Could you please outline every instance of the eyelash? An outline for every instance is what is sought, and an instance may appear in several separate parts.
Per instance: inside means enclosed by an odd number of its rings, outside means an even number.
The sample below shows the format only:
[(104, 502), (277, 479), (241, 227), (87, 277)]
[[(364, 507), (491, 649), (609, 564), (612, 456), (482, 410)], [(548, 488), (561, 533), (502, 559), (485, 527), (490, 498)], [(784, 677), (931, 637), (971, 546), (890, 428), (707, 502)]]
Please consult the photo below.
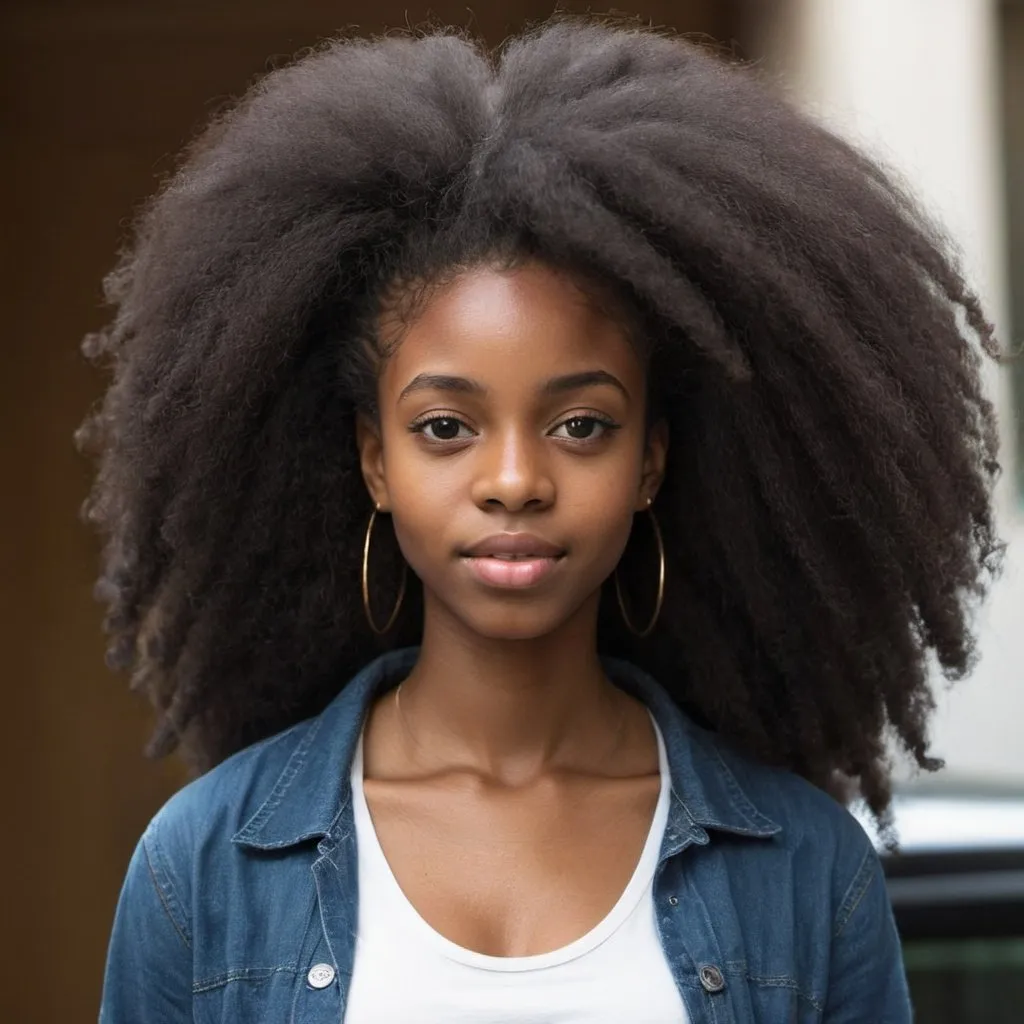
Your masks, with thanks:
[[(564, 418), (552, 430), (556, 430), (573, 421), (591, 421), (600, 425), (601, 431), (596, 437), (580, 438), (563, 437), (559, 439), (577, 445), (588, 445), (593, 444), (614, 431), (620, 429), (620, 425), (607, 417), (593, 413), (575, 414)], [(408, 428), (410, 432), (423, 436), (425, 443), (437, 446), (454, 444), (467, 439), (458, 437), (441, 439), (428, 437), (424, 432), (430, 424), (442, 421), (451, 421), (470, 429), (460, 417), (451, 413), (434, 413), (412, 423)]]
[(461, 418), (453, 414), (443, 413), (433, 413), (428, 416), (411, 424), (408, 428), (410, 432), (421, 435), (428, 444), (439, 445), (451, 444), (466, 439), (457, 437), (448, 439), (430, 438), (425, 433), (425, 429), (433, 423), (448, 421), (457, 423), (461, 426), (467, 426)]
[(580, 438), (562, 437), (558, 439), (581, 445), (594, 444), (618, 429), (619, 425), (609, 418), (591, 413), (581, 415), (575, 414), (564, 419), (554, 429), (558, 429), (574, 421), (589, 421), (597, 424), (602, 428), (596, 437)]

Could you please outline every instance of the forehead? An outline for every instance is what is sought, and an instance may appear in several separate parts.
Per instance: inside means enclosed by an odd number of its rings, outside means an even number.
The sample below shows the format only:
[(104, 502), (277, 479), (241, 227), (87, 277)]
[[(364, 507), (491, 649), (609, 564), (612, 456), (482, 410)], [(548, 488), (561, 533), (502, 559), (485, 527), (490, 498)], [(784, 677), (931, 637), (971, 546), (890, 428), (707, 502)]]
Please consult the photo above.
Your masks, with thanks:
[(476, 268), (468, 270), (431, 294), (401, 330), (400, 341), (386, 364), (382, 384), (400, 388), (412, 377), (427, 370), (472, 376), (491, 387), (508, 388), (580, 369), (603, 369), (634, 381), (643, 376), (640, 360), (620, 321), (601, 309), (596, 301), (566, 276), (538, 263), (528, 263), (514, 269)]

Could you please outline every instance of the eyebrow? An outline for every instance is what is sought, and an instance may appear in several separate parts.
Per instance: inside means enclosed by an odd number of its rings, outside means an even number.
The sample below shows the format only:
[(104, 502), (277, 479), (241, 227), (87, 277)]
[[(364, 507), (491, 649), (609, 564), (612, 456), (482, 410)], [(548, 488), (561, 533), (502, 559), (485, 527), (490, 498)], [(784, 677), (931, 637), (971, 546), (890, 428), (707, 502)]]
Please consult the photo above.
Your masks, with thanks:
[[(614, 387), (628, 399), (629, 393), (623, 384), (613, 375), (603, 370), (591, 370), (550, 378), (540, 389), (543, 395), (555, 395), (580, 390), (586, 387), (601, 385)], [(433, 390), (471, 394), (485, 394), (487, 390), (481, 383), (472, 379), (454, 375), (421, 373), (412, 379), (402, 390), (399, 396), (399, 402), (412, 393), (423, 390)]]
[(433, 390), (453, 392), (483, 394), (487, 391), (482, 384), (471, 379), (452, 375), (421, 373), (414, 377), (402, 390), (399, 396), (399, 401), (403, 400), (406, 396), (417, 391), (426, 390)]
[(619, 390), (628, 400), (629, 394), (626, 388), (614, 375), (603, 370), (591, 370), (555, 377), (546, 382), (542, 389), (544, 394), (551, 395), (579, 390), (586, 387), (598, 385), (610, 386)]

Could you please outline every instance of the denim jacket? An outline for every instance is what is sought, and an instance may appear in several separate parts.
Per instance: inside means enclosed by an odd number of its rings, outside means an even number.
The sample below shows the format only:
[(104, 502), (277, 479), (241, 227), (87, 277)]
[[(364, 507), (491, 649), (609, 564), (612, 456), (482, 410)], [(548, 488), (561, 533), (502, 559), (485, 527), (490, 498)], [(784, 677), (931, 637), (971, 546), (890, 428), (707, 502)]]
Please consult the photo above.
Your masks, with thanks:
[[(259, 1024), (338, 1024), (343, 1020), (353, 965), (357, 914), (357, 858), (348, 767), (371, 699), (406, 675), (418, 655), (412, 648), (385, 653), (358, 674), (321, 714), (242, 751), (179, 791), (155, 816), (134, 850), (118, 905), (110, 943), (100, 1018), (101, 1024)], [(609, 678), (649, 706), (664, 736), (672, 779), (671, 803), (654, 886), (655, 915), (664, 952), (692, 1024), (904, 1024), (912, 1019), (897, 935), (878, 857), (861, 825), (833, 799), (793, 774), (750, 762), (690, 721), (657, 683), (628, 663), (605, 659)], [(395, 984), (401, 984), (402, 964), (395, 963)]]

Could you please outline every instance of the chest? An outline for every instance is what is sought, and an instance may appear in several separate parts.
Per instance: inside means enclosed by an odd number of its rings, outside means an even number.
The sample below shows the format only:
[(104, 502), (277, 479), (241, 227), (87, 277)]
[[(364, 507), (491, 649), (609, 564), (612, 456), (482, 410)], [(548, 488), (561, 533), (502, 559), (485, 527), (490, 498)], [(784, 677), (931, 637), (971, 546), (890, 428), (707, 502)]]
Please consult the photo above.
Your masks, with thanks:
[[(364, 1008), (363, 1020), (381, 1024), (381, 1000), (405, 1001), (391, 1021), (428, 1020), (419, 1011), (429, 977), (419, 978), (395, 944), (397, 917), (389, 912), (373, 916), (381, 922), (380, 944), (368, 945), (356, 936), (373, 892), (359, 870), (365, 848), (352, 816), (351, 812), (339, 822), (337, 837), (282, 856), (235, 853), (225, 887), (227, 898), (210, 899), (206, 888), (202, 902), (193, 906), (195, 977), (194, 1019), (202, 1024), (271, 1020), (323, 1024), (359, 1022), (358, 1007)], [(831, 929), (821, 907), (828, 903), (827, 873), (806, 862), (797, 866), (785, 847), (734, 843), (720, 837), (705, 846), (693, 841), (663, 862), (651, 895), (661, 956), (642, 957), (644, 965), (666, 964), (692, 1024), (820, 1024), (822, 999), (827, 985)], [(633, 972), (623, 958), (601, 959), (610, 942), (598, 946), (584, 961), (594, 968), (592, 985), (612, 984), (622, 1000), (631, 1000)], [(553, 941), (490, 951), (534, 952), (559, 945)], [(725, 985), (705, 987), (706, 967), (718, 968)], [(549, 1009), (554, 992), (528, 984)], [(678, 833), (685, 823), (670, 816), (665, 838)], [(503, 996), (490, 992), (488, 1006), (504, 1007)], [(469, 950), (474, 944), (453, 930), (452, 936)], [(613, 1020), (641, 1020), (627, 1011)], [(453, 1024), (448, 1011), (433, 1019)], [(540, 971), (523, 976), (528, 980), (546, 976)], [(540, 1014), (545, 1024), (557, 1018)]]
[(420, 917), (438, 934), (464, 948), (492, 956), (521, 957), (555, 950), (585, 935), (611, 911), (634, 875), (650, 833), (659, 791), (657, 775), (585, 785), (571, 781), (548, 783), (515, 791), (447, 784), (399, 784), (366, 782), (365, 797), (375, 839), (398, 888)]

